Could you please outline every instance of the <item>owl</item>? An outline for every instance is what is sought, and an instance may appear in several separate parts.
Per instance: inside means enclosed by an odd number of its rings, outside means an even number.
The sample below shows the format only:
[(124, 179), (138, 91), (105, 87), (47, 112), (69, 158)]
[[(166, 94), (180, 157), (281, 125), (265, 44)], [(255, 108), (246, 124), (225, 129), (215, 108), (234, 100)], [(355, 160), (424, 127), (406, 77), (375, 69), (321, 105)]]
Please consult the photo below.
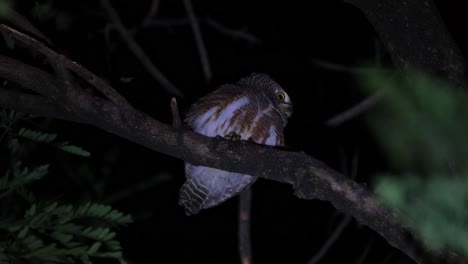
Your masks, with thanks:
[[(186, 124), (197, 133), (210, 137), (220, 136), (227, 138), (236, 138), (242, 140), (249, 140), (259, 144), (271, 146), (284, 146), (284, 136), (283, 131), (292, 112), (292, 103), (284, 89), (266, 74), (255, 73), (241, 79), (237, 83), (223, 85), (213, 92), (201, 98), (190, 108), (185, 120)], [(185, 171), (186, 181), (180, 189), (179, 204), (183, 206), (187, 215), (197, 214), (202, 209), (213, 207), (236, 195), (255, 181), (257, 177), (238, 173), (230, 172), (203, 166), (195, 166), (189, 163), (185, 163)]]

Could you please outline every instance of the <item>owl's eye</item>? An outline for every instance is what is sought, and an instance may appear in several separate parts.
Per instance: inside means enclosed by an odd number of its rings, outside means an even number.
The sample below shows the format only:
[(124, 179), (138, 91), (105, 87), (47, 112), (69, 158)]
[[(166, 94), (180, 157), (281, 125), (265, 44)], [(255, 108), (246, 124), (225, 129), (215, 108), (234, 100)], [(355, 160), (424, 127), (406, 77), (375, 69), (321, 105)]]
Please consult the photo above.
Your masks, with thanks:
[(279, 101), (283, 102), (284, 101), (286, 97), (285, 93), (281, 92), (278, 92), (276, 95)]

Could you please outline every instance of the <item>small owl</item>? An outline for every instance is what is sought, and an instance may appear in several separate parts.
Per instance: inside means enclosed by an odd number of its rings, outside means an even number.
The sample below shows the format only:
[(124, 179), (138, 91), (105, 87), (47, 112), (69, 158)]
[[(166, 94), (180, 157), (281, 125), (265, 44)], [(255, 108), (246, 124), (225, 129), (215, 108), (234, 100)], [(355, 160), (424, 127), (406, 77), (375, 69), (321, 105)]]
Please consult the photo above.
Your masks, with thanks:
[[(189, 127), (198, 133), (210, 137), (219, 136), (229, 138), (233, 136), (245, 140), (250, 140), (258, 144), (273, 146), (284, 146), (284, 140), (283, 131), (287, 123), (287, 119), (292, 113), (292, 104), (288, 95), (283, 88), (267, 75), (255, 73), (240, 80), (235, 84), (229, 84), (223, 85), (213, 92), (199, 99), (190, 109), (185, 120)], [(246, 187), (254, 182), (258, 178), (248, 175), (240, 174), (202, 166), (195, 166), (185, 162), (185, 172), (186, 180), (180, 191), (179, 204), (183, 206), (187, 215), (197, 214), (200, 210), (215, 206), (236, 195)]]

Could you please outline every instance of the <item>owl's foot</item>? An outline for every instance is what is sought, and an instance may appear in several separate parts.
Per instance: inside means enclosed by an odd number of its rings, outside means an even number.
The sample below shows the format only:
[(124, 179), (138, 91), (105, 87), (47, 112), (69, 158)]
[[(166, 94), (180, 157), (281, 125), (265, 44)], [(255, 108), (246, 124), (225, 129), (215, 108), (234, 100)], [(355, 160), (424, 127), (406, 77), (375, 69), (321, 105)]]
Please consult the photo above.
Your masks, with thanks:
[(236, 132), (231, 132), (227, 135), (223, 137), (226, 139), (232, 141), (239, 141), (241, 140), (241, 136), (235, 133)]

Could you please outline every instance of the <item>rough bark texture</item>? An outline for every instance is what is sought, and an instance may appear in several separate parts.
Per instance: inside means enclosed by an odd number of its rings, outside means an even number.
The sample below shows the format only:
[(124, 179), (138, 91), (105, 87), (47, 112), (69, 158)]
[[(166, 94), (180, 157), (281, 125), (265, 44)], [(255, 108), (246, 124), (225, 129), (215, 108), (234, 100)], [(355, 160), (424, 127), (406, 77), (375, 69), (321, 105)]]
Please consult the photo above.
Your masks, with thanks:
[[(323, 163), (303, 153), (291, 152), (246, 142), (236, 142), (205, 137), (188, 130), (176, 130), (129, 106), (122, 108), (107, 100), (85, 93), (81, 87), (76, 87), (63, 94), (65, 104), (47, 99), (37, 95), (21, 94), (16, 92), (1, 90), (0, 106), (8, 107), (16, 110), (38, 115), (43, 115), (92, 125), (151, 149), (189, 162), (195, 165), (202, 165), (256, 176), (292, 185), (297, 196), (306, 199), (318, 199), (331, 202), (337, 209), (351, 215), (380, 234), (392, 245), (398, 248), (420, 263), (442, 263), (443, 257), (427, 249), (408, 227), (404, 225), (396, 213), (389, 208), (381, 204), (369, 190), (330, 168)], [(9, 79), (32, 91), (52, 91), (61, 88), (51, 75), (36, 68), (29, 68), (21, 62), (0, 56), (0, 65), (7, 63), (10, 67), (0, 67), (0, 77)], [(32, 82), (26, 78), (17, 77), (12, 72), (19, 67), (25, 71), (31, 70), (42, 83)], [(29, 76), (32, 72), (23, 72), (18, 76)], [(67, 98), (73, 98), (71, 103)]]
[[(84, 89), (73, 82), (64, 67), (80, 75), (64, 57), (55, 53), (39, 43), (3, 26), (2, 30), (30, 48), (43, 54), (55, 68), (58, 77), (10, 58), (0, 57), (0, 77), (15, 83), (39, 95), (34, 95), (0, 88), (0, 106), (14, 109), (18, 111), (68, 120), (92, 125), (153, 150), (192, 163), (260, 177), (293, 185), (296, 196), (306, 199), (318, 199), (331, 202), (337, 209), (354, 217), (380, 234), (392, 245), (398, 248), (419, 263), (468, 263), (465, 259), (446, 253), (440, 253), (429, 250), (413, 231), (405, 225), (394, 211), (379, 202), (369, 190), (337, 172), (323, 163), (303, 153), (291, 152), (245, 142), (235, 142), (205, 137), (184, 129), (175, 129), (135, 109), (119, 97), (110, 86), (97, 87), (107, 99), (86, 93)], [(346, 0), (362, 10), (373, 24), (396, 64), (404, 69), (413, 66), (417, 66), (428, 72), (444, 76), (459, 86), (464, 86), (465, 65), (461, 55), (445, 29), (431, 1), (427, 0), (402, 1), (378, 0)], [(81, 76), (92, 85), (96, 77), (92, 75), (88, 78)]]

